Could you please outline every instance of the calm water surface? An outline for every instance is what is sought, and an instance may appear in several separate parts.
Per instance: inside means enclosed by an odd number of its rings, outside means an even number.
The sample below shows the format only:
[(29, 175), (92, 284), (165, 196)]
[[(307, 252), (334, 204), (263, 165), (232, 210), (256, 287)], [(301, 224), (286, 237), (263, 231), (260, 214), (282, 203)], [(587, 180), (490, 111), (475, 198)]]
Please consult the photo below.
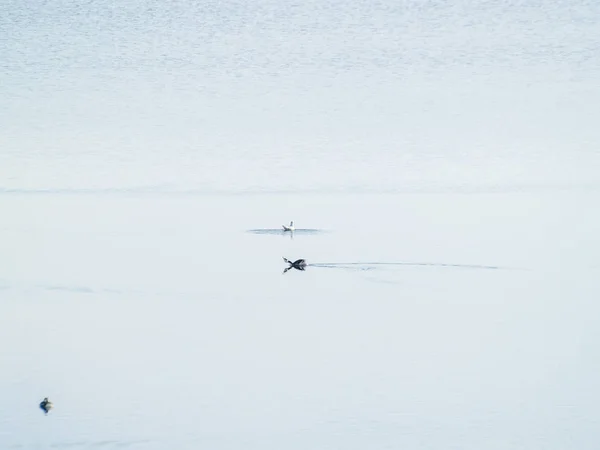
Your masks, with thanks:
[[(0, 206), (11, 213), (4, 218), (1, 236), (0, 337), (2, 404), (0, 408), (0, 440), (3, 448), (123, 447), (162, 448), (392, 448), (403, 444), (417, 448), (562, 448), (593, 448), (597, 431), (594, 407), (600, 393), (597, 384), (598, 244), (595, 234), (600, 222), (589, 208), (598, 195), (514, 194), (311, 195), (176, 196), (97, 194), (2, 195)], [(250, 233), (246, 229), (269, 227), (293, 215), (297, 223), (317, 224), (328, 232), (294, 236)], [(314, 266), (282, 275), (283, 257), (304, 258)], [(36, 406), (48, 394), (57, 406), (46, 418)]]

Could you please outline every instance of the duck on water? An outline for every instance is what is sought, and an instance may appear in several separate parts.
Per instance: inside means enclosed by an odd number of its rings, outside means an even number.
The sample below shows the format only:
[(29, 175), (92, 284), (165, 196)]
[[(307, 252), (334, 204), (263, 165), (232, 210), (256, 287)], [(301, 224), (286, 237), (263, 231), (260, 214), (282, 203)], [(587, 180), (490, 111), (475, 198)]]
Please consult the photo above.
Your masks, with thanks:
[(45, 414), (48, 414), (53, 407), (53, 405), (51, 401), (46, 397), (40, 404), (40, 408), (44, 411)]
[(304, 271), (307, 265), (305, 259), (300, 259), (293, 261), (287, 259), (287, 258), (283, 257), (284, 262), (290, 265), (288, 266), (290, 267), (285, 268), (283, 273), (285, 273), (289, 270), (293, 268), (299, 270)]
[(289, 225), (290, 226), (282, 225), (282, 226), (284, 233), (285, 231), (289, 231), (293, 232), (295, 230), (294, 223), (292, 220)]

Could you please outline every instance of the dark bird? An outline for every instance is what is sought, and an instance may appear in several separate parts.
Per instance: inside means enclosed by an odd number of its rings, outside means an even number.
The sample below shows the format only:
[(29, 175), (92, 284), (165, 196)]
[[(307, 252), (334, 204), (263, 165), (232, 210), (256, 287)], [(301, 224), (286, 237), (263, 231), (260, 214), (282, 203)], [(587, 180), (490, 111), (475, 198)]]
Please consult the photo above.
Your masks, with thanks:
[(304, 271), (307, 265), (306, 261), (303, 259), (299, 259), (295, 261), (291, 261), (284, 257), (283, 258), (284, 262), (290, 265), (286, 268), (283, 273), (285, 273), (289, 270), (293, 268), (299, 270)]
[(41, 409), (46, 413), (44, 414), (48, 414), (53, 407), (53, 405), (51, 401), (46, 397), (39, 405)]

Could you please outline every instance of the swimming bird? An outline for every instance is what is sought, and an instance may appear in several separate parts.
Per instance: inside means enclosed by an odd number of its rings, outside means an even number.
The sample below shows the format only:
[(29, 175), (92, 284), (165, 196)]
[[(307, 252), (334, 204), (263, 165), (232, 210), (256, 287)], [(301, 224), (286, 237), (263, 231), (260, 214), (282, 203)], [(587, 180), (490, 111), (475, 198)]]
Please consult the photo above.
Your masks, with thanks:
[(53, 405), (51, 401), (46, 397), (39, 405), (41, 409), (46, 413), (44, 414), (48, 414), (53, 407)]
[(303, 259), (299, 259), (295, 261), (291, 261), (284, 257), (283, 258), (284, 262), (290, 265), (286, 268), (283, 273), (285, 273), (289, 270), (293, 268), (297, 269), (298, 270), (304, 271), (307, 265), (306, 261)]
[(283, 225), (282, 226), (283, 230), (286, 231), (291, 231), (293, 232), (295, 230), (294, 223), (295, 222), (291, 221), (289, 226)]

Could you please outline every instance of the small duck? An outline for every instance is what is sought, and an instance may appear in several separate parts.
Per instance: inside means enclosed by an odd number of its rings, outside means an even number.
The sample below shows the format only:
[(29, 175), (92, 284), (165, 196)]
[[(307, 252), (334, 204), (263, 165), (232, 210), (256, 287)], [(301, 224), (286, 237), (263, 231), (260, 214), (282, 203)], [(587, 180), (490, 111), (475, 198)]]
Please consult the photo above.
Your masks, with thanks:
[(53, 407), (53, 405), (51, 401), (46, 397), (39, 405), (41, 409), (46, 413), (44, 414), (48, 414)]
[(283, 225), (282, 226), (283, 230), (286, 231), (291, 231), (293, 232), (295, 230), (294, 223), (295, 222), (291, 221), (289, 226)]
[(295, 261), (291, 261), (284, 257), (283, 258), (284, 262), (290, 265), (288, 266), (290, 267), (285, 268), (283, 272), (284, 273), (293, 268), (302, 271), (304, 271), (307, 265), (305, 259), (299, 259)]

